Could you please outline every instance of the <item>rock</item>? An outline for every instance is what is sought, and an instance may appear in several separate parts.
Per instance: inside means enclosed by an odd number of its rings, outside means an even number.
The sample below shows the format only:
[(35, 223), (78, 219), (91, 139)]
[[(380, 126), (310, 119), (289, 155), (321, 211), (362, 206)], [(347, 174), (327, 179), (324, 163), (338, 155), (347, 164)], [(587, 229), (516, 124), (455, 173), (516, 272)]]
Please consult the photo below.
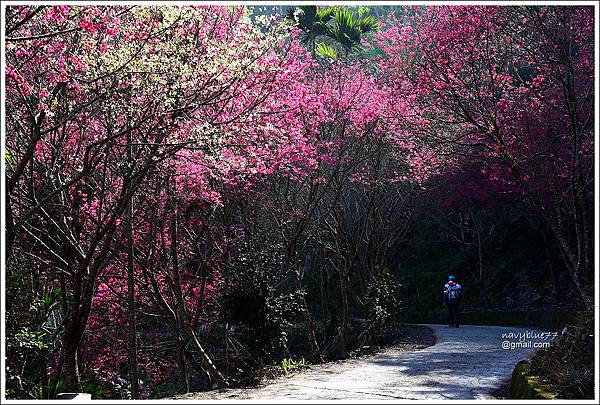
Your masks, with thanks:
[(508, 399), (556, 399), (556, 393), (551, 392), (548, 386), (540, 382), (537, 377), (529, 375), (530, 363), (528, 360), (518, 362), (514, 369), (510, 383)]
[(92, 401), (91, 394), (83, 393), (59, 393), (61, 394), (57, 394), (57, 399), (67, 400), (84, 401)]

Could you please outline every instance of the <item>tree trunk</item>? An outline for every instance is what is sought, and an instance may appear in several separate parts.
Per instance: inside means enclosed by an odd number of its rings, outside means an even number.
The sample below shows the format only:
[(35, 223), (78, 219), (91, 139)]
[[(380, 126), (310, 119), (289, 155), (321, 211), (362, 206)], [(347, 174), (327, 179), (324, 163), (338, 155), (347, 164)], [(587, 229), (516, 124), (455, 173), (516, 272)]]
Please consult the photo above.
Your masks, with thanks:
[[(310, 314), (304, 295), (300, 299), (300, 307), (299, 309), (303, 317), (306, 335), (310, 347), (312, 360), (317, 363), (323, 363), (324, 359), (317, 342), (314, 323)], [(295, 268), (291, 270), (291, 276), (295, 287), (298, 291), (302, 291), (302, 284), (300, 278), (299, 271)]]
[(127, 296), (128, 318), (128, 349), (129, 371), (131, 390), (131, 399), (139, 399), (138, 370), (137, 345), (136, 309), (135, 294), (134, 261), (133, 230), (133, 205), (130, 201), (128, 216), (127, 228), (128, 238), (128, 257), (127, 276), (128, 292)]
[(329, 317), (328, 315), (328, 311), (326, 290), (327, 288), (325, 284), (324, 271), (322, 266), (319, 266), (320, 284), (321, 305), (322, 311), (322, 321), (325, 325)]
[(342, 270), (340, 273), (341, 301), (341, 313), (340, 336), (340, 355), (343, 360), (348, 357), (347, 347), (348, 327), (348, 284), (347, 279), (348, 275), (343, 266), (341, 266)]
[(199, 356), (201, 365), (211, 380), (212, 381), (217, 384), (218, 387), (227, 387), (230, 385), (228, 383), (221, 373), (219, 372), (201, 344), (194, 331), (186, 321), (186, 326), (185, 331), (187, 336), (191, 341), (195, 349), (197, 355)]
[(192, 328), (196, 328), (200, 321), (204, 305), (205, 294), (207, 279), (207, 270), (205, 265), (201, 265), (201, 285), (200, 294), (197, 301), (196, 308), (191, 324)]
[(590, 272), (593, 278), (593, 272), (584, 266), (585, 262), (573, 252), (566, 236), (562, 233), (560, 228), (551, 220), (549, 220), (550, 227), (556, 239), (561, 250), (562, 257), (565, 264), (572, 277), (572, 279), (579, 292), (583, 302), (587, 310), (591, 311), (594, 307), (593, 280), (591, 281), (586, 277)]
[[(209, 377), (211, 381), (222, 387), (228, 386), (227, 381), (217, 369), (205, 351), (191, 326), (183, 297), (181, 286), (181, 281), (178, 263), (178, 258), (177, 225), (178, 211), (176, 201), (173, 204), (173, 218), (170, 223), (171, 241), (171, 251), (173, 263), (173, 284), (176, 301), (176, 309), (179, 326), (187, 339), (191, 341), (200, 360), (200, 364)], [(173, 183), (173, 191), (176, 186)]]
[[(138, 370), (137, 345), (136, 313), (135, 290), (134, 257), (133, 223), (134, 219), (133, 201), (134, 193), (132, 193), (129, 199), (127, 220), (128, 254), (127, 276), (128, 292), (127, 297), (128, 319), (128, 349), (129, 371), (131, 390), (131, 399), (139, 399)], [(127, 161), (130, 166), (132, 163), (132, 142), (131, 117), (128, 112), (127, 121), (128, 130), (127, 133)]]
[(5, 236), (5, 265), (9, 262), (12, 254), (15, 237), (13, 213), (10, 198), (10, 194), (7, 193), (5, 196), (5, 225), (6, 229)]
[(82, 390), (81, 382), (78, 365), (78, 353), (79, 340), (70, 332), (65, 331), (65, 335), (62, 340), (63, 345), (62, 362), (62, 367), (61, 374), (64, 380), (66, 390), (72, 392), (81, 392)]
[(184, 340), (182, 336), (180, 326), (181, 324), (178, 320), (178, 324), (176, 334), (177, 361), (179, 366), (179, 372), (181, 379), (181, 383), (185, 388), (188, 394), (190, 390), (189, 379), (187, 373), (187, 369), (185, 359), (185, 344)]
[(481, 235), (479, 231), (478, 230), (477, 235), (478, 252), (479, 270), (479, 279), (482, 280), (483, 276), (483, 259), (482, 246)]

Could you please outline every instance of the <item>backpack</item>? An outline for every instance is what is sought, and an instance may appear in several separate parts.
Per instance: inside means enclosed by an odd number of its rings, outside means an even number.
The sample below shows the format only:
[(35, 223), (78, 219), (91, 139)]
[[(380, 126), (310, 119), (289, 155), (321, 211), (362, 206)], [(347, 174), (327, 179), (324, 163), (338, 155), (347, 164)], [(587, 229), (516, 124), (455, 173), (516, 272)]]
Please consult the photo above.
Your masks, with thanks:
[(460, 295), (460, 289), (456, 286), (448, 286), (447, 301), (447, 302), (451, 304), (456, 303), (459, 301)]

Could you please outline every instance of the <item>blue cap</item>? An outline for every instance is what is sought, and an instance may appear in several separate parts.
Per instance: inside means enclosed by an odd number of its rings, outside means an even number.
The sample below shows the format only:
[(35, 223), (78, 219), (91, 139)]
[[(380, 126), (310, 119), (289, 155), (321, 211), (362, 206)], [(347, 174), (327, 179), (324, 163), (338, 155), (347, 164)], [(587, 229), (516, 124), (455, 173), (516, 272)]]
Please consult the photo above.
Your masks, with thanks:
[(450, 275), (448, 278), (449, 281), (452, 281), (456, 278), (452, 275)]

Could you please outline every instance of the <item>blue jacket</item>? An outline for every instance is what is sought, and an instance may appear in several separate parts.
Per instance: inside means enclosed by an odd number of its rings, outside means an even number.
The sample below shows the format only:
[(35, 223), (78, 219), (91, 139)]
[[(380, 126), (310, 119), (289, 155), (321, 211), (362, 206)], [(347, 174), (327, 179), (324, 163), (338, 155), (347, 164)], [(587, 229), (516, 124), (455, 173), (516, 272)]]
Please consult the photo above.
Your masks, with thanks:
[(448, 305), (449, 304), (456, 304), (456, 305), (460, 304), (461, 296), (461, 288), (460, 284), (454, 282), (454, 281), (450, 281), (444, 285), (444, 304)]

